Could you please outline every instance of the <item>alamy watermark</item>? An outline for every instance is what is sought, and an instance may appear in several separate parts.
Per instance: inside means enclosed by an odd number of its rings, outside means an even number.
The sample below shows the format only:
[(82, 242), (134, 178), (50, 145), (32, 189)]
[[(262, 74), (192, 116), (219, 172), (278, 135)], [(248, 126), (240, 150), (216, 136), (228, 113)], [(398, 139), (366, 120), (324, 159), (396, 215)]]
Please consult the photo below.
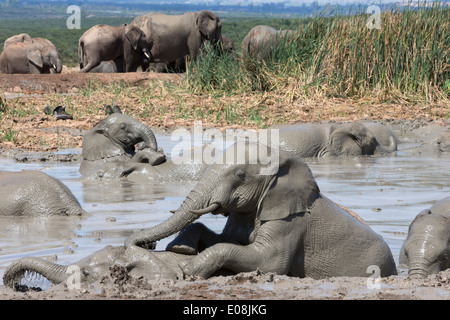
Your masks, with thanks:
[(79, 266), (75, 265), (69, 265), (66, 270), (66, 274), (70, 274), (66, 281), (67, 288), (71, 290), (74, 289), (80, 290), (81, 286), (81, 270)]
[(70, 15), (66, 21), (66, 25), (68, 29), (81, 29), (81, 8), (75, 5), (71, 5), (67, 7), (66, 13)]
[(381, 279), (381, 270), (379, 266), (377, 265), (370, 265), (366, 270), (367, 273), (371, 274), (366, 281), (366, 284), (368, 289), (377, 289), (377, 290), (381, 288), (381, 283), (380, 285)]
[(381, 29), (381, 10), (379, 6), (375, 5), (371, 5), (367, 7), (366, 12), (368, 14), (372, 14), (367, 18), (366, 22), (366, 26), (370, 29)]
[(184, 128), (176, 129), (171, 136), (171, 141), (179, 142), (172, 148), (171, 155), (172, 161), (176, 164), (204, 164), (209, 165), (213, 163), (220, 164), (257, 164), (261, 165), (260, 175), (272, 175), (278, 172), (279, 164), (279, 130), (275, 129), (255, 131), (249, 130), (242, 130), (236, 131), (232, 129), (228, 129), (224, 132), (214, 128), (203, 130), (201, 121), (195, 121), (192, 132)]

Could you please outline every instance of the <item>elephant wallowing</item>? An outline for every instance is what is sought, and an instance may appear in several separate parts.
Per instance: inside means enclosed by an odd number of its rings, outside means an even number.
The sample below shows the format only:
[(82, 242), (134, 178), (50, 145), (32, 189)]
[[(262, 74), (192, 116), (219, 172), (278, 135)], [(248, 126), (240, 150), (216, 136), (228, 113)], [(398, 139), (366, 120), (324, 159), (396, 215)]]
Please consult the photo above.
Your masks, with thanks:
[(450, 196), (437, 202), (429, 209), (420, 212), (410, 224), (407, 237), (404, 242), (400, 252), (399, 264), (408, 266), (408, 275), (413, 278), (424, 278), (431, 274), (435, 274), (450, 267)]
[[(249, 143), (235, 151), (236, 144), (230, 147), (209, 166), (198, 183), (171, 217), (155, 227), (139, 231), (127, 238), (125, 242), (125, 247), (148, 246), (159, 240), (181, 231), (178, 237), (168, 245), (167, 250), (188, 254), (195, 254), (193, 258), (180, 264), (184, 274), (207, 278), (221, 268), (237, 273), (257, 270), (300, 277), (322, 278), (336, 276), (367, 276), (367, 267), (378, 266), (381, 276), (396, 275), (396, 266), (389, 247), (380, 236), (365, 224), (321, 194), (318, 186), (308, 166), (298, 157), (282, 150), (270, 165), (258, 156), (265, 150), (267, 154), (276, 154), (277, 150), (253, 143)], [(191, 224), (202, 215), (209, 213), (228, 215), (226, 226), (221, 234), (217, 234), (201, 224)], [(271, 164), (278, 164), (277, 170), (273, 170)]]

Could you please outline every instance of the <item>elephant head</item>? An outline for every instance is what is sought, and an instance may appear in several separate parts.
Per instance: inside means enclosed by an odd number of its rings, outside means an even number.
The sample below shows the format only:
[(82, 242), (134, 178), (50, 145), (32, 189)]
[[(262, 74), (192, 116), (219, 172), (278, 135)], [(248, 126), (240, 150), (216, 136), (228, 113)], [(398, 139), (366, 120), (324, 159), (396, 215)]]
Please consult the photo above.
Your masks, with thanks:
[[(155, 227), (137, 232), (126, 239), (125, 246), (147, 246), (159, 240), (174, 234), (182, 230), (202, 215), (209, 213), (226, 215), (231, 212), (247, 215), (254, 226), (259, 221), (283, 219), (294, 213), (308, 212), (319, 193), (319, 189), (309, 168), (301, 159), (281, 150), (276, 150), (261, 144), (246, 143), (244, 148), (238, 143), (230, 147), (211, 164), (202, 176), (200, 180), (181, 205), (170, 218)], [(260, 157), (251, 158), (261, 154), (262, 151), (272, 155), (280, 155), (269, 164)], [(275, 163), (277, 165), (273, 171), (268, 169)]]
[(29, 68), (31, 69), (36, 68), (41, 73), (61, 73), (62, 69), (62, 62), (59, 53), (54, 45), (49, 40), (42, 38), (33, 38), (33, 44), (29, 48), (27, 52), (27, 57), (29, 62), (34, 66)]
[(408, 235), (401, 249), (399, 262), (408, 266), (408, 275), (412, 278), (424, 278), (431, 274), (435, 274), (450, 267), (450, 197), (438, 202), (429, 209), (424, 210), (418, 214), (409, 226)]
[(218, 44), (222, 40), (221, 29), (222, 26), (219, 17), (215, 14), (207, 10), (199, 11), (196, 21), (196, 25), (199, 31), (204, 38), (209, 41), (213, 44)]
[(346, 123), (331, 127), (330, 140), (330, 145), (332, 150), (338, 155), (367, 155), (393, 153), (398, 146), (394, 137), (389, 137), (390, 145), (387, 147), (382, 146), (378, 141), (375, 136), (367, 127), (360, 123)]
[(124, 29), (125, 37), (127, 38), (131, 45), (134, 51), (140, 52), (141, 55), (142, 53), (143, 59), (151, 59), (151, 55), (147, 39), (143, 31), (137, 27), (138, 26), (132, 25), (124, 24)]
[(17, 35), (16, 35), (9, 38), (5, 40), (4, 45), (4, 49), (10, 45), (11, 44), (17, 42), (33, 43), (33, 39), (28, 34), (24, 33), (21, 34)]
[(141, 122), (129, 116), (119, 113), (113, 113), (101, 121), (84, 136), (82, 151), (83, 161), (79, 171), (84, 174), (88, 173), (93, 167), (97, 167), (96, 162), (101, 161), (105, 162), (119, 160), (130, 159), (135, 153), (135, 145), (141, 150), (148, 148), (156, 152), (158, 148), (156, 138), (152, 130), (147, 126)]

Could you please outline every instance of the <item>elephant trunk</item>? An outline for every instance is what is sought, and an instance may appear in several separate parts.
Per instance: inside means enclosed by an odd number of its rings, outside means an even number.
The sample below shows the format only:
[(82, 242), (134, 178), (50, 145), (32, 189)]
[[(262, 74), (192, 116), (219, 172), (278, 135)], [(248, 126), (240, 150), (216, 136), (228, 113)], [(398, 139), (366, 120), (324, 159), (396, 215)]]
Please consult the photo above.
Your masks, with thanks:
[(128, 237), (125, 242), (125, 247), (129, 247), (133, 245), (140, 246), (144, 246), (155, 243), (157, 241), (172, 235), (180, 231), (196, 220), (202, 215), (215, 210), (220, 206), (214, 203), (209, 205), (209, 201), (205, 198), (211, 196), (204, 187), (197, 185), (186, 198), (179, 208), (170, 218), (151, 228), (142, 230)]
[(157, 151), (158, 147), (156, 138), (151, 128), (140, 122), (136, 121), (135, 128), (139, 133), (140, 131), (140, 135), (142, 139), (142, 143), (139, 144), (139, 148), (142, 149), (147, 148), (151, 148), (152, 150)]
[(411, 268), (411, 266), (408, 271), (408, 277), (412, 279), (425, 279), (429, 274), (424, 268), (420, 267), (415, 267)]
[(375, 154), (389, 154), (394, 152), (397, 151), (397, 142), (395, 138), (391, 136), (389, 138), (389, 144), (388, 146), (384, 146), (380, 144), (378, 144), (375, 150)]
[(69, 275), (66, 273), (68, 267), (56, 264), (39, 258), (31, 257), (26, 257), (16, 261), (7, 268), (4, 274), (3, 279), (4, 285), (13, 289), (18, 285), (26, 272), (34, 272), (43, 276), (53, 283), (57, 284), (61, 283), (67, 279)]

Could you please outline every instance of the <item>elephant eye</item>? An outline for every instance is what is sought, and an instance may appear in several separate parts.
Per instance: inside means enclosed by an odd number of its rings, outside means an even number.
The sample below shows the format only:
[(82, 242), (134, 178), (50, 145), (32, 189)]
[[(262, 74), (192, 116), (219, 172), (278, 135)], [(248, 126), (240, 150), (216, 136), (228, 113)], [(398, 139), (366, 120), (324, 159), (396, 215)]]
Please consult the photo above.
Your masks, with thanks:
[(121, 131), (122, 130), (125, 130), (126, 128), (126, 124), (122, 123), (120, 126)]
[(245, 178), (245, 171), (241, 169), (237, 169), (235, 172), (235, 177), (239, 180), (244, 180)]

